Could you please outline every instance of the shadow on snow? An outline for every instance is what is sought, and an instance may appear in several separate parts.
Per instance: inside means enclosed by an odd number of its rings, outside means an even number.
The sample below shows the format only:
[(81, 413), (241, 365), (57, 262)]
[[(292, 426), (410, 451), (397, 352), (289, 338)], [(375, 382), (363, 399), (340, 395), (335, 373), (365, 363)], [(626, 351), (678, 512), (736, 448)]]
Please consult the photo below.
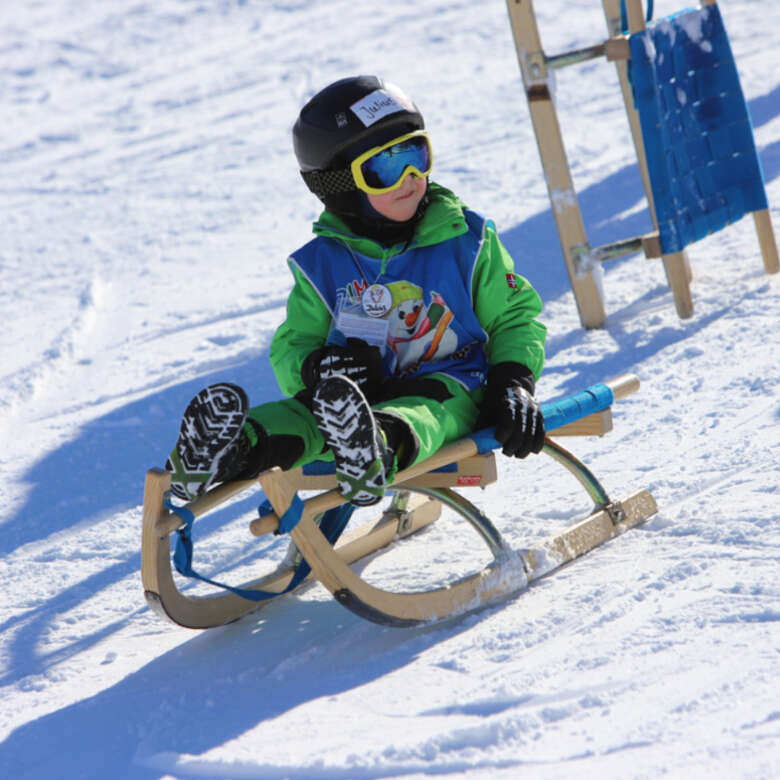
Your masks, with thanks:
[[(409, 664), (418, 654), (487, 617), (491, 610), (437, 626), (401, 631), (374, 626), (352, 615), (335, 602), (291, 599), (229, 626), (205, 632), (161, 656), (104, 691), (18, 727), (0, 747), (0, 759), (9, 776), (146, 778), (159, 777), (162, 771), (176, 771), (174, 763), (178, 754), (201, 755), (303, 704), (363, 686)], [(252, 758), (252, 777), (306, 777), (305, 769), (294, 763), (284, 766), (264, 763), (262, 754)], [(369, 777), (371, 770), (345, 767), (333, 777)], [(339, 722), (322, 722), (318, 739), (340, 732)], [(316, 776), (330, 776), (321, 766)], [(274, 739), (271, 725), (267, 740)]]

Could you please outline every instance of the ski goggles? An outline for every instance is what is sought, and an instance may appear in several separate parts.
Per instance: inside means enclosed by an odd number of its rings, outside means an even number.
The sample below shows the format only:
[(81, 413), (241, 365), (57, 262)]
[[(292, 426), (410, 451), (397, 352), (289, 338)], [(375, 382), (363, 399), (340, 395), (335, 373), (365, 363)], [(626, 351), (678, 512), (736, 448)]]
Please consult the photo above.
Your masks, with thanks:
[(432, 170), (433, 160), (432, 148), (427, 133), (422, 129), (395, 138), (382, 145), (371, 148), (361, 154), (351, 162), (350, 168), (356, 187), (369, 194), (384, 194), (400, 187), (407, 174), (412, 173), (421, 178), (428, 176)]

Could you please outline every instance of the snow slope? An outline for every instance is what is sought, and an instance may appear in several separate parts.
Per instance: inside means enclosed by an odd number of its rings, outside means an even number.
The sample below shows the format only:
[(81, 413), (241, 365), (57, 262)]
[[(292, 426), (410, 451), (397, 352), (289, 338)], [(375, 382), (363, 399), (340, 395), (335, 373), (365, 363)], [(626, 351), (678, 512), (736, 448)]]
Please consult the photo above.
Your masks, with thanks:
[[(0, 573), (0, 767), (7, 778), (516, 778), (780, 777), (780, 621), (778, 476), (780, 413), (779, 279), (764, 274), (750, 218), (690, 248), (696, 316), (679, 321), (659, 262), (634, 258), (612, 262), (606, 270), (607, 328), (586, 333), (579, 325), (558, 245), (503, 1), (354, 3), (343, 0), (138, 0), (21, 0), (0, 9), (0, 312)], [(166, 624), (146, 608), (139, 578), (143, 472), (164, 461), (188, 398), (204, 384), (222, 378), (248, 387), (253, 403), (278, 397), (267, 350), (291, 285), (284, 257), (307, 239), (318, 206), (297, 175), (288, 132), (301, 104), (332, 79), (361, 72), (378, 72), (411, 91), (425, 115), (437, 152), (435, 178), (495, 220), (522, 273), (540, 289), (549, 333), (548, 363), (538, 393), (549, 399), (630, 370), (642, 377), (641, 391), (615, 408), (615, 431), (605, 439), (569, 441), (616, 496), (648, 487), (661, 507), (656, 518), (504, 604), (444, 625), (412, 630), (385, 629), (356, 619), (318, 586), (227, 627), (198, 634)], [(558, 74), (556, 95), (575, 180), (592, 245), (647, 231), (649, 220), (612, 65), (595, 61)], [(754, 0), (726, 0), (721, 4), (750, 106), (776, 226), (780, 225), (780, 5)], [(587, 513), (587, 502), (551, 460), (500, 463), (500, 482), (478, 498), (515, 548), (541, 539)], [(254, 541), (245, 530), (255, 504), (249, 499), (235, 512), (217, 512), (199, 524), (199, 562), (204, 572), (240, 580), (283, 553), (282, 541)], [(606, 33), (598, 2), (547, 0), (535, 4), (548, 53), (601, 41)], [(370, 564), (381, 582), (414, 582), (420, 570), (456, 567), (474, 539), (432, 531), (408, 553), (391, 553)], [(679, 7), (657, 0), (657, 16)]]

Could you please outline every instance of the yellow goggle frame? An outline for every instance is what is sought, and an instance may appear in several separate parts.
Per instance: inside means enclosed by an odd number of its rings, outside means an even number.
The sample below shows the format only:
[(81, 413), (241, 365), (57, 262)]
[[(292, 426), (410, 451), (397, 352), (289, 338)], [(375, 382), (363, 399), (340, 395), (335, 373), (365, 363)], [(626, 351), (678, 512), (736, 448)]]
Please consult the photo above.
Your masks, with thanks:
[[(361, 154), (351, 162), (350, 169), (356, 185), (359, 189), (369, 194), (379, 195), (392, 191), (400, 187), (408, 174), (412, 173), (421, 178), (428, 176), (432, 170), (433, 162), (433, 153), (431, 143), (425, 130), (418, 130), (400, 136), (389, 141), (384, 144), (369, 149)], [(363, 170), (363, 165), (373, 158), (394, 146), (416, 138), (421, 138), (425, 140), (427, 148), (428, 164), (425, 170), (420, 170), (420, 166), (409, 163), (400, 170), (394, 183), (388, 186), (381, 187), (373, 186), (367, 182)]]

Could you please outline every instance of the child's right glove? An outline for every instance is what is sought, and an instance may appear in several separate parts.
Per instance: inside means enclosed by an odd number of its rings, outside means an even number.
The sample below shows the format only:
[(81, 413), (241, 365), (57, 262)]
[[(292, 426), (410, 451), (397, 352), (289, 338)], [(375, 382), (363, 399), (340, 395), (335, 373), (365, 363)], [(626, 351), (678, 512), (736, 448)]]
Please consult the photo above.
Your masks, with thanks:
[(540, 408), (533, 395), (535, 383), (532, 373), (526, 366), (518, 363), (504, 362), (491, 367), (489, 372), (485, 395), (476, 429), (495, 423), (495, 439), (503, 444), (502, 451), (504, 455), (524, 458), (532, 452), (539, 453), (543, 447), (545, 434), (544, 419)]
[(355, 382), (370, 401), (377, 395), (382, 379), (382, 358), (379, 348), (368, 344), (361, 339), (349, 337), (345, 346), (328, 344), (315, 350), (306, 357), (301, 369), (302, 378), (307, 388), (312, 389), (323, 379), (342, 374)]

